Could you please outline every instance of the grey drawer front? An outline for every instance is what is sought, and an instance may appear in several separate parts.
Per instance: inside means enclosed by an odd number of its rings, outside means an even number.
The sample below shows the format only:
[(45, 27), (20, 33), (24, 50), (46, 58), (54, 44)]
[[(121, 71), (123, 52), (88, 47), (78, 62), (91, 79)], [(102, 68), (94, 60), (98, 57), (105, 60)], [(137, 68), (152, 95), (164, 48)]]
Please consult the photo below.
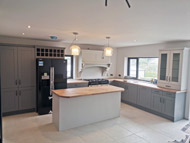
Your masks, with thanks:
[(81, 83), (76, 85), (79, 87), (88, 87), (88, 83)]
[(163, 95), (163, 91), (158, 90), (156, 89), (152, 89), (152, 93), (160, 95)]
[(175, 98), (175, 93), (167, 92), (163, 91), (163, 96), (165, 96)]
[(84, 87), (88, 87), (88, 83), (77, 83), (75, 84), (67, 84), (67, 88), (71, 88)]

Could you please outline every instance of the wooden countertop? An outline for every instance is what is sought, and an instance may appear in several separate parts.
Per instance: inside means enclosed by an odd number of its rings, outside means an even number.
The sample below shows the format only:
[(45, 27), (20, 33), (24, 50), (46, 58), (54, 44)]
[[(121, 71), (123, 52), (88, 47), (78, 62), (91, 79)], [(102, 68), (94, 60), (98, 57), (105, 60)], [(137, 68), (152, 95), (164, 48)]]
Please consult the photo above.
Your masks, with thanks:
[(88, 81), (82, 80), (72, 79), (68, 79), (67, 82), (67, 84), (71, 84), (84, 83), (88, 83)]
[(148, 82), (135, 80), (129, 79), (109, 79), (107, 80), (114, 81), (114, 80), (117, 81), (122, 82), (130, 84), (133, 84), (141, 86), (148, 87), (155, 89), (156, 89), (168, 92), (177, 93), (185, 92), (187, 91), (182, 91), (171, 89), (170, 89), (159, 87), (156, 85)]
[(52, 92), (57, 95), (61, 97), (68, 98), (78, 97), (82, 96), (86, 96), (100, 94), (109, 93), (116, 92), (120, 92), (124, 91), (124, 89), (119, 87), (108, 85), (104, 85), (106, 86), (95, 86), (89, 87), (73, 88), (65, 89), (53, 90)]

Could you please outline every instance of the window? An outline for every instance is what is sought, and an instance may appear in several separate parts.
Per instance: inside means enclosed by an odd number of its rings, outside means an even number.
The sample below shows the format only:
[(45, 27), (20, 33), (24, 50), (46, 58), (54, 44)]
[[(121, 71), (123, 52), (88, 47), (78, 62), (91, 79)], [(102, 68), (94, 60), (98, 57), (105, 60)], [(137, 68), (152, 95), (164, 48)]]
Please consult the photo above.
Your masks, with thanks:
[(158, 66), (158, 58), (128, 58), (128, 76), (133, 77), (133, 78), (143, 80), (150, 81), (154, 78), (157, 78)]
[(65, 55), (65, 59), (67, 60), (67, 78), (73, 78), (73, 56), (69, 55)]

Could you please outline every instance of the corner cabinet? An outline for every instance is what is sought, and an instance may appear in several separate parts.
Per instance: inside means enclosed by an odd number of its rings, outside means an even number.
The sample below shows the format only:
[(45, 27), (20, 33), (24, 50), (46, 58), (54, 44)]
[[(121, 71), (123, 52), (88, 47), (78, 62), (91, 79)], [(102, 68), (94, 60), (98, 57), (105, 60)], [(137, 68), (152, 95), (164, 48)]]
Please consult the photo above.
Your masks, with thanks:
[(159, 55), (159, 59), (158, 78), (158, 86), (166, 88), (174, 89), (179, 90), (186, 90), (187, 86), (186, 84), (188, 67), (189, 49), (190, 48), (183, 48), (185, 49), (175, 50), (161, 50)]

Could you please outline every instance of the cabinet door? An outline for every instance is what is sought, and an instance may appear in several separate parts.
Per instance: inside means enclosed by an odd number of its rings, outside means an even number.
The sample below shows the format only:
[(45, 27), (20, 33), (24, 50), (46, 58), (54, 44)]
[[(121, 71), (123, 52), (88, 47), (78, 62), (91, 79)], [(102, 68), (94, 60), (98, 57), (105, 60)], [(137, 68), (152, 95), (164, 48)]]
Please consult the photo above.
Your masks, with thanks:
[(121, 100), (126, 101), (130, 100), (129, 99), (128, 91), (125, 91), (121, 93)]
[(169, 77), (169, 68), (170, 62), (169, 64), (170, 60), (170, 51), (162, 51), (160, 52), (159, 61), (158, 76), (158, 85), (164, 87), (169, 84), (168, 75)]
[(151, 106), (151, 101), (152, 103), (151, 96), (151, 89), (146, 87), (139, 86), (138, 89), (138, 95), (137, 104), (144, 107), (150, 108)]
[(171, 51), (171, 57), (170, 70), (170, 74), (169, 79), (171, 86), (175, 86), (172, 88), (176, 89), (180, 89), (181, 77), (182, 62), (182, 58), (183, 54), (182, 50), (174, 50), (176, 51)]
[(129, 99), (128, 86), (129, 85), (125, 84), (125, 87), (122, 87), (126, 90), (125, 91), (121, 93), (121, 99), (124, 101), (128, 101)]
[(19, 110), (32, 109), (36, 107), (36, 96), (35, 87), (30, 87), (32, 88), (21, 88), (19, 91)]
[(152, 98), (153, 104), (152, 105), (152, 109), (158, 112), (162, 112), (162, 104), (161, 100), (162, 96), (157, 94), (154, 94), (153, 92), (152, 96), (153, 100)]
[(0, 88), (4, 89), (9, 88), (14, 88), (18, 87), (18, 83), (17, 79), (18, 75), (17, 68), (17, 48), (15, 47), (0, 47), (0, 60), (1, 64), (0, 62), (1, 69), (0, 67), (1, 71), (1, 83), (2, 87)]
[(163, 104), (162, 109), (162, 113), (166, 114), (166, 115), (174, 117), (174, 110), (175, 98), (165, 97), (163, 97), (162, 100)]
[(2, 89), (2, 112), (4, 113), (8, 112), (17, 111), (18, 109), (18, 93), (17, 88), (13, 89)]
[(18, 72), (19, 78), (19, 85), (21, 88), (26, 87), (30, 87), (35, 86), (36, 82), (36, 78), (35, 74), (36, 72), (35, 67), (36, 67), (35, 63), (35, 59), (34, 48), (18, 48), (18, 62), (19, 68)]
[(128, 85), (129, 97), (128, 101), (132, 103), (135, 103), (136, 105), (137, 101), (138, 87), (138, 86), (130, 84)]

